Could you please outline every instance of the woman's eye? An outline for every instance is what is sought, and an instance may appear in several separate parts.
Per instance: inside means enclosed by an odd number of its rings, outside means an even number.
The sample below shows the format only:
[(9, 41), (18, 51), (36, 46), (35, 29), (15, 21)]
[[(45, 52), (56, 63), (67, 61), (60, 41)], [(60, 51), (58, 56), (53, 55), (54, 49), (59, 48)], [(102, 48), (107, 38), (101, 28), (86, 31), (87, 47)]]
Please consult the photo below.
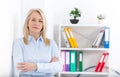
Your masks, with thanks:
[(42, 20), (38, 21), (41, 22), (42, 22)]
[(32, 21), (35, 21), (35, 19), (32, 19)]

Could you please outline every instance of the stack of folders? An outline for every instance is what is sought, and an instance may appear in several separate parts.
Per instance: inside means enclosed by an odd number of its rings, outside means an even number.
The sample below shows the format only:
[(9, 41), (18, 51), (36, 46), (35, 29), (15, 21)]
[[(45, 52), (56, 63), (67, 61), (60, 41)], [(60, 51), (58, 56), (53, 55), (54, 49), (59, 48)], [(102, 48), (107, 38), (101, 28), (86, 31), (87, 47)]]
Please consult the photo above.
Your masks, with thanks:
[(62, 30), (62, 34), (65, 41), (64, 40), (66, 47), (70, 48), (68, 47), (77, 48), (78, 48), (78, 45), (76, 40), (74, 36), (73, 35), (72, 30), (71, 32), (71, 28), (67, 27), (65, 27), (63, 32)]
[(102, 28), (102, 29), (98, 34), (92, 45), (92, 47), (96, 48), (100, 48), (99, 47), (102, 42), (103, 37), (104, 33), (104, 28)]
[(108, 27), (105, 27), (101, 29), (97, 36), (92, 45), (93, 48), (99, 48), (100, 46), (100, 44), (101, 46), (103, 42), (104, 48), (109, 48), (109, 40), (110, 36), (109, 32), (110, 32)]
[[(82, 71), (83, 69), (83, 52), (82, 51), (78, 52), (74, 51), (76, 50), (67, 51), (65, 50), (61, 52), (62, 59), (63, 65), (63, 71), (71, 72)], [(79, 58), (77, 57), (77, 53), (79, 53)]]
[(95, 69), (95, 72), (102, 72), (106, 62), (107, 62), (107, 61), (109, 54), (110, 53), (104, 52), (101, 56), (101, 57)]

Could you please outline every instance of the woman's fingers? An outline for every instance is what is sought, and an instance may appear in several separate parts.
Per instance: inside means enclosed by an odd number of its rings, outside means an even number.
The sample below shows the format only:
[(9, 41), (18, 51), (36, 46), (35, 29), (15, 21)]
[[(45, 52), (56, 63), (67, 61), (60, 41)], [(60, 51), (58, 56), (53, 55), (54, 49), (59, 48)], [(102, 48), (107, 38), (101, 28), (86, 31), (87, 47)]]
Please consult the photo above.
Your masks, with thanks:
[(25, 62), (21, 62), (17, 64), (19, 65), (16, 67), (18, 70), (24, 71), (23, 72), (27, 70), (26, 65), (26, 63)]
[(19, 62), (18, 65), (25, 65), (27, 63), (25, 62)]
[(37, 69), (37, 65), (33, 63), (25, 62), (21, 62), (17, 64), (19, 65), (16, 67), (17, 69), (22, 71), (23, 72), (31, 71), (32, 70), (36, 70)]
[(55, 62), (59, 61), (59, 58), (57, 57), (53, 57), (50, 62)]

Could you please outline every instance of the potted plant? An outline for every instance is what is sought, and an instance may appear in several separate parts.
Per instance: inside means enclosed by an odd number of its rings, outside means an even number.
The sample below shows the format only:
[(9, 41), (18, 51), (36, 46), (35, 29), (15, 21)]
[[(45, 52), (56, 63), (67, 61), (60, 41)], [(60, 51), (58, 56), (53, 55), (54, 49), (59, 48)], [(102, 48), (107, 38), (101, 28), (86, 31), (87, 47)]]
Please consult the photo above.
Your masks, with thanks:
[(101, 20), (105, 19), (105, 15), (100, 14), (96, 17), (100, 20)]
[(98, 23), (102, 23), (102, 19), (103, 21), (105, 19), (105, 15), (101, 14), (99, 14), (98, 16), (97, 14)]
[(81, 17), (81, 13), (79, 9), (78, 8), (74, 8), (74, 9), (70, 11), (70, 16), (73, 16), (73, 19), (70, 19), (70, 22), (73, 24), (77, 24), (79, 22), (79, 18), (78, 20), (77, 17)]

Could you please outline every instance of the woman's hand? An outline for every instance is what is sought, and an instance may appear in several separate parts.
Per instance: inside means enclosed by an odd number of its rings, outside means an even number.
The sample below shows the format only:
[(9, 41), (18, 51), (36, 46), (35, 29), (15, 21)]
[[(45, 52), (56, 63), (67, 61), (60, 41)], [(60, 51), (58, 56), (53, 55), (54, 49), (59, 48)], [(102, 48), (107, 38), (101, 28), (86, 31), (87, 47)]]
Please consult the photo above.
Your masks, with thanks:
[(23, 71), (21, 72), (26, 72), (34, 70), (37, 70), (37, 65), (33, 63), (25, 62), (21, 62), (19, 63), (18, 64), (17, 69)]
[(59, 58), (57, 57), (53, 57), (50, 62), (55, 62), (59, 61)]
[[(21, 62), (19, 63), (18, 64), (17, 69), (23, 71), (21, 72), (26, 72), (34, 70), (37, 70), (37, 65), (34, 63), (25, 62)], [(59, 61), (59, 58), (57, 57), (53, 57), (50, 62), (55, 62)]]

